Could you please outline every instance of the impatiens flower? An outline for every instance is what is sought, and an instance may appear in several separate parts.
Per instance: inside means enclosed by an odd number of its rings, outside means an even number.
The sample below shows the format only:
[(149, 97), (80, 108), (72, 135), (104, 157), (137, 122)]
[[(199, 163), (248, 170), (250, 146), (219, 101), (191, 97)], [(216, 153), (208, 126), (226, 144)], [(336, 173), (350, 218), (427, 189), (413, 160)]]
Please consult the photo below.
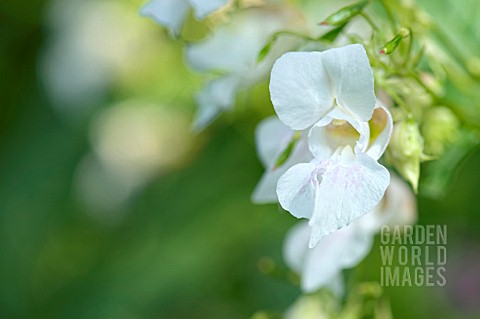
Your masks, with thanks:
[(283, 37), (274, 43), (266, 56), (262, 61), (258, 62), (259, 53), (273, 34), (286, 28), (290, 23), (293, 17), (291, 12), (280, 8), (267, 7), (253, 8), (237, 13), (229, 23), (221, 26), (208, 38), (204, 41), (188, 46), (186, 52), (187, 61), (195, 70), (207, 74), (221, 74), (205, 84), (197, 96), (198, 109), (194, 123), (194, 128), (199, 131), (205, 127), (223, 111), (229, 110), (234, 106), (237, 91), (243, 88), (248, 88), (267, 78), (276, 59), (282, 54), (297, 45), (300, 40), (289, 37)]
[(284, 260), (290, 268), (301, 276), (301, 289), (306, 292), (312, 292), (324, 287), (332, 287), (332, 283), (338, 282), (342, 270), (354, 267), (365, 258), (372, 246), (374, 235), (379, 232), (383, 225), (402, 225), (413, 224), (416, 219), (416, 207), (413, 193), (403, 181), (396, 177), (392, 177), (392, 181), (382, 201), (370, 212), (348, 226), (321, 239), (316, 247), (310, 249), (308, 246), (311, 229), (306, 222), (300, 222), (291, 229), (287, 236), (284, 247)]
[(376, 102), (373, 85), (373, 76), (365, 50), (362, 45), (350, 45), (345, 47), (321, 52), (303, 52), (287, 53), (276, 62), (272, 71), (270, 86), (271, 98), (280, 120), (294, 130), (308, 130), (308, 146), (315, 159), (307, 163), (302, 163), (292, 166), (279, 180), (277, 186), (278, 199), (282, 207), (298, 218), (307, 218), (312, 229), (310, 247), (315, 246), (323, 236), (346, 226), (372, 209), (381, 199), (389, 183), (389, 172), (377, 162), (387, 146), (392, 131), (392, 121), (389, 112), (383, 107), (375, 108)]
[(179, 34), (185, 20), (191, 7), (194, 9), (195, 17), (200, 20), (203, 19), (213, 12), (219, 9), (227, 4), (229, 0), (151, 0), (142, 8), (141, 13), (152, 18), (162, 25), (170, 29), (175, 35)]
[[(300, 133), (300, 137), (295, 138), (296, 132), (289, 128), (276, 117), (272, 116), (262, 121), (257, 127), (255, 137), (258, 155), (262, 163), (266, 170), (256, 187), (252, 195), (252, 201), (259, 204), (264, 203), (271, 203), (278, 202), (278, 198), (276, 189), (279, 178), (292, 166), (299, 163), (307, 163), (313, 160), (313, 156), (308, 146), (307, 139), (308, 130)], [(372, 131), (371, 138), (372, 144), (368, 147), (367, 154), (376, 157), (380, 157), (386, 146), (392, 125), (389, 113), (382, 105), (375, 108), (373, 117), (368, 124)], [(277, 163), (282, 155), (286, 157), (283, 163)]]
[(370, 119), (375, 105), (374, 82), (372, 71), (365, 51), (362, 45), (356, 44), (320, 52), (291, 52), (284, 55), (276, 62), (272, 70), (270, 86), (271, 97), (275, 110), (281, 121), (294, 130), (303, 130), (313, 125), (334, 109), (338, 109), (356, 119), (365, 122)]

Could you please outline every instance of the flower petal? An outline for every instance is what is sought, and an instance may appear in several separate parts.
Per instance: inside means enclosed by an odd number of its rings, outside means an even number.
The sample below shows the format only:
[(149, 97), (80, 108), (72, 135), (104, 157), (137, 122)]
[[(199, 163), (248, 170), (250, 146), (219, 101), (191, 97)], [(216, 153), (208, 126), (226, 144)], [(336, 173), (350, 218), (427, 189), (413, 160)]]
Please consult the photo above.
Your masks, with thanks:
[(417, 219), (417, 214), (416, 197), (410, 187), (401, 179), (397, 175), (392, 175), (391, 183), (390, 184), (385, 197), (386, 205), (382, 207), (384, 209), (379, 211), (380, 214), (386, 216), (384, 224), (395, 225), (411, 225), (415, 223)]
[(195, 10), (195, 14), (196, 18), (201, 20), (203, 19), (210, 14), (215, 11), (226, 5), (229, 0), (189, 0), (192, 6)]
[(208, 71), (221, 72), (234, 72), (238, 73), (248, 71), (247, 77), (249, 77), (252, 70), (256, 65), (258, 55), (272, 33), (278, 31), (284, 25), (284, 19), (280, 16), (266, 13), (262, 10), (249, 10), (235, 15), (230, 23), (221, 26), (208, 38), (204, 41), (189, 45), (186, 50), (186, 57), (191, 66), (197, 70), (204, 72)]
[(388, 170), (367, 155), (360, 153), (351, 161), (350, 154), (341, 155), (346, 158), (341, 158), (333, 160), (325, 161), (322, 168), (323, 172), (320, 185), (316, 192), (315, 210), (311, 219), (310, 224), (312, 228), (312, 235), (310, 241), (310, 247), (315, 246), (323, 236), (346, 226), (375, 207), (381, 200), (389, 183), (390, 178)]
[(187, 16), (190, 7), (187, 0), (152, 0), (142, 7), (141, 14), (153, 18), (157, 23), (166, 27), (170, 29), (175, 35), (179, 35), (184, 22)]
[(375, 108), (372, 118), (369, 122), (372, 127), (372, 132), (379, 130), (381, 131), (374, 134), (377, 136), (372, 136), (373, 139), (370, 144), (368, 148), (366, 153), (371, 157), (377, 161), (383, 154), (390, 140), (393, 128), (393, 122), (392, 117), (388, 109), (381, 105)]
[(359, 219), (359, 225), (364, 229), (373, 233), (375, 232), (379, 232), (382, 226), (387, 225), (393, 226), (398, 225), (411, 225), (415, 223), (417, 218), (417, 211), (415, 197), (412, 191), (406, 183), (394, 174), (391, 174), (391, 181), (381, 202), (369, 213)]
[(291, 52), (285, 54), (276, 61), (271, 72), (270, 89), (271, 99), (277, 114), (282, 122), (295, 130), (302, 130), (312, 125), (319, 120), (333, 108), (333, 99), (329, 82), (322, 61), (322, 53), (316, 52)]
[(222, 111), (230, 109), (234, 102), (239, 83), (237, 78), (232, 77), (223, 77), (208, 83), (198, 94), (196, 98), (198, 107), (193, 126), (194, 131), (201, 131), (217, 117)]
[(362, 45), (358, 44), (354, 44), (343, 47), (331, 49), (321, 53), (323, 64), (329, 76), (334, 94), (337, 100), (338, 105), (352, 113), (360, 121), (368, 121), (372, 115), (376, 101), (374, 91), (374, 80), (373, 75), (366, 52)]
[(312, 251), (308, 248), (308, 244), (311, 231), (306, 221), (300, 221), (291, 228), (287, 233), (283, 248), (283, 254), (284, 260), (288, 267), (295, 272), (301, 274), (303, 270), (305, 263), (306, 254)]
[(308, 147), (304, 140), (299, 140), (288, 160), (281, 166), (276, 168), (270, 166), (265, 172), (256, 187), (252, 195), (252, 202), (259, 204), (268, 203), (274, 203), (279, 201), (277, 193), (277, 185), (280, 178), (289, 168), (298, 163), (307, 163), (312, 160), (312, 156), (308, 149)]
[(356, 266), (367, 255), (371, 248), (373, 243), (373, 234), (359, 231), (355, 224), (353, 224), (347, 227), (330, 234), (322, 239), (317, 246), (308, 251), (302, 275), (302, 287), (305, 292), (312, 292), (330, 284), (340, 274), (342, 270)]
[(316, 185), (313, 176), (317, 165), (310, 163), (301, 163), (292, 167), (284, 174), (280, 178), (277, 185), (277, 193), (279, 202), (284, 209), (288, 211), (294, 216), (298, 218), (310, 218), (314, 209), (315, 203), (315, 197)]
[(275, 116), (271, 116), (260, 122), (256, 129), (255, 138), (257, 148), (257, 152), (261, 161), (266, 168), (272, 167), (279, 154), (289, 143), (293, 136), (294, 132), (284, 124)]

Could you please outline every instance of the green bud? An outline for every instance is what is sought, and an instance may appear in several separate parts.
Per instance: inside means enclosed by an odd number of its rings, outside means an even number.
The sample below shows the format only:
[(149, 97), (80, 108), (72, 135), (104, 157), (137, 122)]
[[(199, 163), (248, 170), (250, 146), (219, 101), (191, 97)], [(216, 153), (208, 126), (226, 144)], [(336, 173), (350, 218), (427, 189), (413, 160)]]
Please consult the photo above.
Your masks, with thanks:
[(396, 36), (391, 40), (380, 50), (380, 54), (382, 54), (387, 55), (392, 53), (398, 46), (403, 39), (409, 36), (410, 33), (408, 29), (402, 28)]
[(422, 125), (422, 134), (425, 140), (425, 150), (428, 154), (437, 155), (442, 155), (444, 152), (446, 147), (455, 142), (459, 136), (459, 128), (460, 124), (458, 119), (452, 111), (445, 107), (435, 107), (428, 111), (424, 116), (424, 121)]
[(412, 120), (406, 120), (395, 124), (393, 130), (388, 150), (388, 159), (397, 169), (404, 178), (409, 181), (416, 193), (418, 189), (418, 183), (420, 172), (420, 162), (428, 158), (423, 154), (424, 148), (424, 140), (420, 132), (418, 124)]
[(401, 159), (407, 159), (411, 157), (418, 157), (422, 154), (424, 146), (424, 141), (419, 129), (418, 125), (415, 121), (411, 120), (407, 120), (399, 123), (395, 125), (392, 134), (390, 145), (394, 154), (396, 158)]
[(353, 17), (357, 15), (361, 12), (368, 2), (369, 1), (361, 1), (345, 7), (334, 13), (328, 17), (322, 22), (319, 24), (323, 25), (336, 26), (341, 26), (349, 21)]
[(430, 108), (433, 102), (433, 98), (418, 82), (413, 79), (409, 77), (395, 77), (386, 80), (385, 83), (389, 88), (398, 94), (404, 99), (405, 105), (409, 106), (409, 110), (416, 119), (422, 118), (422, 116), (427, 109)]
[(297, 299), (293, 305), (288, 309), (284, 317), (290, 319), (298, 319), (321, 318), (330, 318), (334, 317), (335, 312), (335, 302), (334, 297), (325, 293), (315, 293), (317, 294), (303, 295)]

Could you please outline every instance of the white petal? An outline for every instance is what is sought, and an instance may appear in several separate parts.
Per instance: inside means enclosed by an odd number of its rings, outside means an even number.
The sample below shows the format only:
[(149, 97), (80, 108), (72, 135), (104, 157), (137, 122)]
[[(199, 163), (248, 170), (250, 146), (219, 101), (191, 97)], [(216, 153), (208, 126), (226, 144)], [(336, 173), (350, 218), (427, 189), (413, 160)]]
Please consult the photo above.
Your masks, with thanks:
[(261, 161), (266, 168), (270, 168), (278, 157), (281, 150), (285, 148), (292, 139), (294, 132), (284, 124), (276, 116), (272, 116), (265, 119), (256, 127), (255, 138), (257, 148), (257, 152)]
[(374, 238), (374, 234), (370, 232), (365, 231), (355, 223), (354, 223), (346, 228), (351, 228), (349, 235), (348, 242), (345, 246), (342, 254), (339, 258), (340, 264), (343, 269), (355, 267), (357, 265), (367, 256), (371, 249), (373, 244)]
[(296, 144), (288, 160), (280, 167), (274, 168), (273, 164), (267, 168), (261, 179), (257, 185), (252, 195), (252, 202), (259, 204), (270, 203), (274, 203), (279, 201), (277, 193), (277, 185), (280, 178), (289, 168), (299, 163), (307, 163), (311, 161), (313, 157), (312, 156), (305, 141), (301, 139)]
[(374, 111), (373, 117), (370, 121), (376, 119), (385, 123), (377, 123), (384, 127), (380, 134), (375, 138), (369, 146), (366, 153), (371, 157), (377, 160), (382, 156), (390, 140), (393, 128), (393, 122), (392, 117), (388, 109), (383, 106), (378, 106)]
[(328, 285), (340, 274), (342, 270), (356, 266), (362, 260), (363, 260), (370, 250), (373, 242), (373, 234), (358, 231), (354, 224), (328, 235), (321, 240), (316, 247), (308, 250), (303, 273), (302, 274), (302, 287), (305, 292), (311, 292)]
[(272, 33), (280, 29), (283, 24), (282, 18), (271, 14), (267, 16), (264, 11), (256, 10), (249, 10), (235, 15), (231, 22), (221, 26), (208, 38), (204, 41), (193, 44), (187, 47), (186, 54), (187, 59), (192, 67), (200, 71), (231, 72), (235, 72), (239, 73), (248, 70), (250, 73), (256, 65), (258, 55), (261, 50)]
[(271, 73), (270, 88), (271, 99), (277, 114), (282, 122), (295, 130), (302, 130), (312, 125), (329, 112), (333, 106), (333, 98), (330, 87), (328, 78), (322, 63), (321, 53), (317, 52), (291, 52), (285, 54), (275, 62)]
[(282, 207), (294, 216), (298, 218), (310, 218), (315, 206), (315, 198), (316, 182), (313, 175), (316, 168), (316, 164), (306, 163), (301, 163), (290, 168), (279, 180), (277, 186), (277, 193), (279, 201)]
[(152, 0), (144, 6), (141, 10), (141, 14), (153, 18), (158, 23), (170, 29), (175, 35), (179, 35), (184, 22), (187, 16), (190, 7), (187, 0)]
[(339, 273), (328, 283), (326, 287), (332, 291), (333, 293), (338, 299), (339, 300), (345, 296), (345, 282), (342, 273)]
[(367, 214), (359, 220), (361, 227), (368, 231), (375, 232), (379, 232), (383, 225), (388, 225), (392, 226), (399, 225), (410, 225), (415, 223), (417, 218), (417, 212), (415, 196), (407, 184), (397, 176), (392, 174), (390, 184), (381, 202), (376, 206), (372, 212)]
[(289, 268), (298, 274), (301, 274), (304, 268), (306, 255), (312, 251), (308, 248), (308, 244), (311, 231), (306, 221), (301, 221), (296, 224), (288, 231), (284, 244), (283, 250), (283, 254), (285, 262)]
[(189, 0), (192, 6), (195, 10), (195, 15), (197, 19), (203, 19), (211, 13), (219, 9), (225, 5), (227, 4), (228, 0)]
[(386, 216), (385, 224), (394, 225), (411, 225), (416, 223), (417, 217), (416, 197), (408, 184), (401, 179), (397, 175), (392, 175), (391, 183), (390, 184), (385, 197), (386, 204), (380, 213)]
[(286, 170), (279, 169), (271, 171), (272, 170), (268, 169), (262, 176), (260, 180), (257, 184), (251, 197), (251, 200), (253, 203), (260, 204), (274, 203), (278, 201), (278, 198), (276, 190), (278, 181), (283, 174)]
[(217, 117), (219, 113), (232, 107), (235, 101), (236, 94), (238, 87), (238, 79), (231, 77), (223, 77), (208, 83), (198, 94), (196, 99), (198, 108), (194, 122), (193, 127), (195, 131), (201, 131)]
[[(310, 222), (312, 229), (312, 234), (310, 242), (310, 247), (315, 246), (322, 237), (334, 231), (346, 226), (356, 219), (367, 213), (379, 203), (385, 192), (390, 180), (388, 170), (366, 155), (361, 153), (354, 157), (353, 161), (349, 158), (342, 158), (335, 160), (326, 161), (321, 168), (323, 172), (320, 185), (316, 193), (315, 211)], [(348, 157), (347, 153), (344, 157)]]
[(366, 52), (362, 45), (358, 44), (354, 44), (343, 47), (331, 49), (321, 53), (324, 67), (329, 75), (333, 91), (339, 105), (353, 114), (361, 121), (368, 121), (372, 114), (376, 102), (374, 92), (374, 80), (373, 75)]
[(256, 186), (251, 199), (253, 203), (259, 204), (274, 203), (278, 202), (277, 185), (280, 178), (289, 168), (296, 164), (303, 162), (308, 162), (311, 160), (311, 156), (306, 145), (303, 141), (298, 141), (303, 145), (298, 145), (291, 155), (291, 156), (280, 168), (267, 167), (265, 172)]
[(197, 95), (196, 100), (197, 104), (197, 108), (194, 120), (193, 119), (192, 130), (195, 132), (200, 132), (208, 126), (212, 122), (218, 117), (222, 110), (216, 103), (214, 103), (209, 95), (203, 92), (201, 92)]

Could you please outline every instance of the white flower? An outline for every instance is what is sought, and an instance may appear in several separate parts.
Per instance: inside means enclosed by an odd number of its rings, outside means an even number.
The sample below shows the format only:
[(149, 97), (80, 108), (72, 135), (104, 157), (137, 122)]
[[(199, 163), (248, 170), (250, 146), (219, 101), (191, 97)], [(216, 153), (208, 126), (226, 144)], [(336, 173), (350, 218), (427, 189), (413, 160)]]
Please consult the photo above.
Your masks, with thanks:
[(403, 225), (415, 223), (416, 217), (416, 207), (413, 193), (403, 181), (396, 177), (392, 177), (392, 181), (382, 201), (370, 212), (350, 225), (323, 238), (319, 242), (314, 248), (309, 248), (310, 228), (306, 222), (301, 222), (295, 225), (288, 233), (284, 246), (284, 260), (290, 268), (301, 276), (301, 287), (303, 291), (308, 292), (315, 291), (323, 287), (331, 287), (333, 282), (338, 282), (342, 270), (354, 267), (363, 260), (372, 247), (374, 236), (380, 230), (383, 225)]
[(179, 34), (185, 20), (191, 7), (194, 9), (195, 17), (200, 20), (203, 19), (213, 12), (219, 9), (227, 4), (229, 0), (151, 0), (141, 9), (141, 13), (152, 18), (162, 25), (170, 29), (175, 35)]
[[(276, 189), (279, 178), (292, 166), (299, 163), (308, 163), (314, 158), (309, 149), (306, 136), (308, 130), (302, 132), (301, 138), (298, 139), (287, 159), (284, 163), (277, 167), (276, 162), (292, 141), (294, 138), (295, 132), (282, 123), (275, 115), (265, 119), (257, 126), (256, 130), (255, 139), (259, 158), (266, 170), (256, 187), (252, 195), (252, 201), (259, 204), (279, 202)], [(389, 112), (382, 106), (376, 106), (373, 116), (368, 125), (380, 132), (376, 136), (372, 136), (372, 141), (367, 150), (367, 154), (380, 157), (383, 152), (390, 133), (392, 123)]]
[(368, 121), (372, 118), (376, 103), (373, 85), (373, 76), (366, 53), (363, 47), (357, 44), (321, 52), (303, 52), (287, 53), (278, 60), (273, 67), (270, 85), (271, 98), (280, 120), (294, 130), (304, 130), (309, 128), (308, 139), (309, 148), (315, 159), (307, 163), (300, 163), (290, 168), (278, 181), (277, 190), (279, 201), (282, 207), (298, 218), (307, 218), (312, 229), (310, 247), (315, 246), (322, 237), (349, 224), (369, 211), (380, 201), (389, 183), (389, 172), (377, 162), (385, 149), (391, 135), (392, 123), (390, 113), (383, 107), (376, 108), (379, 120), (375, 125), (375, 132), (371, 134)]
[[(266, 80), (276, 59), (287, 51), (293, 51), (303, 48), (308, 51), (313, 49), (318, 50), (325, 48), (322, 44), (308, 42), (300, 36), (288, 35), (289, 32), (301, 34), (312, 37), (319, 36), (311, 30), (318, 30), (318, 19), (310, 19), (308, 15), (312, 8), (295, 7), (287, 5), (276, 5), (272, 3), (265, 3), (260, 7), (252, 8), (236, 13), (228, 24), (220, 26), (207, 40), (187, 47), (187, 60), (194, 69), (204, 73), (220, 73), (220, 76), (207, 83), (197, 95), (198, 112), (194, 121), (194, 127), (197, 131), (202, 129), (215, 119), (221, 112), (230, 110), (235, 104), (236, 93), (242, 89), (249, 88), (262, 81)], [(273, 39), (273, 34), (276, 34), (275, 40), (271, 42), (267, 55), (258, 63), (258, 56), (266, 44)], [(320, 10), (325, 11), (325, 7), (321, 6)], [(282, 35), (278, 33), (285, 31)]]
[(136, 16), (131, 14), (131, 9), (127, 3), (120, 1), (96, 0), (55, 0), (49, 2), (47, 14), (47, 27), (51, 28), (46, 46), (40, 58), (39, 65), (39, 73), (49, 96), (52, 100), (52, 105), (62, 116), (66, 116), (75, 121), (82, 121), (89, 112), (103, 102), (109, 89), (119, 81), (129, 70), (138, 69), (138, 61), (151, 56), (144, 53), (151, 52), (151, 47), (146, 47), (145, 43), (150, 43), (155, 39), (149, 27), (139, 21)]
[(287, 53), (277, 60), (272, 70), (270, 86), (271, 99), (280, 120), (295, 130), (303, 130), (316, 123), (335, 108), (340, 110), (360, 121), (368, 121), (372, 115), (375, 102), (373, 74), (365, 51), (362, 45), (355, 44), (333, 49), (322, 52), (293, 52)]
[(288, 37), (282, 37), (273, 44), (268, 54), (261, 62), (257, 61), (259, 53), (274, 33), (288, 28), (292, 15), (290, 11), (275, 9), (268, 7), (254, 8), (236, 13), (229, 23), (221, 26), (208, 38), (204, 41), (187, 46), (186, 57), (190, 65), (196, 70), (203, 73), (220, 73), (221, 75), (206, 84), (198, 94), (197, 99), (198, 109), (194, 124), (195, 130), (201, 130), (217, 117), (223, 111), (230, 110), (234, 105), (237, 91), (243, 88), (248, 88), (267, 78), (276, 59), (282, 54), (298, 44), (301, 40)]

